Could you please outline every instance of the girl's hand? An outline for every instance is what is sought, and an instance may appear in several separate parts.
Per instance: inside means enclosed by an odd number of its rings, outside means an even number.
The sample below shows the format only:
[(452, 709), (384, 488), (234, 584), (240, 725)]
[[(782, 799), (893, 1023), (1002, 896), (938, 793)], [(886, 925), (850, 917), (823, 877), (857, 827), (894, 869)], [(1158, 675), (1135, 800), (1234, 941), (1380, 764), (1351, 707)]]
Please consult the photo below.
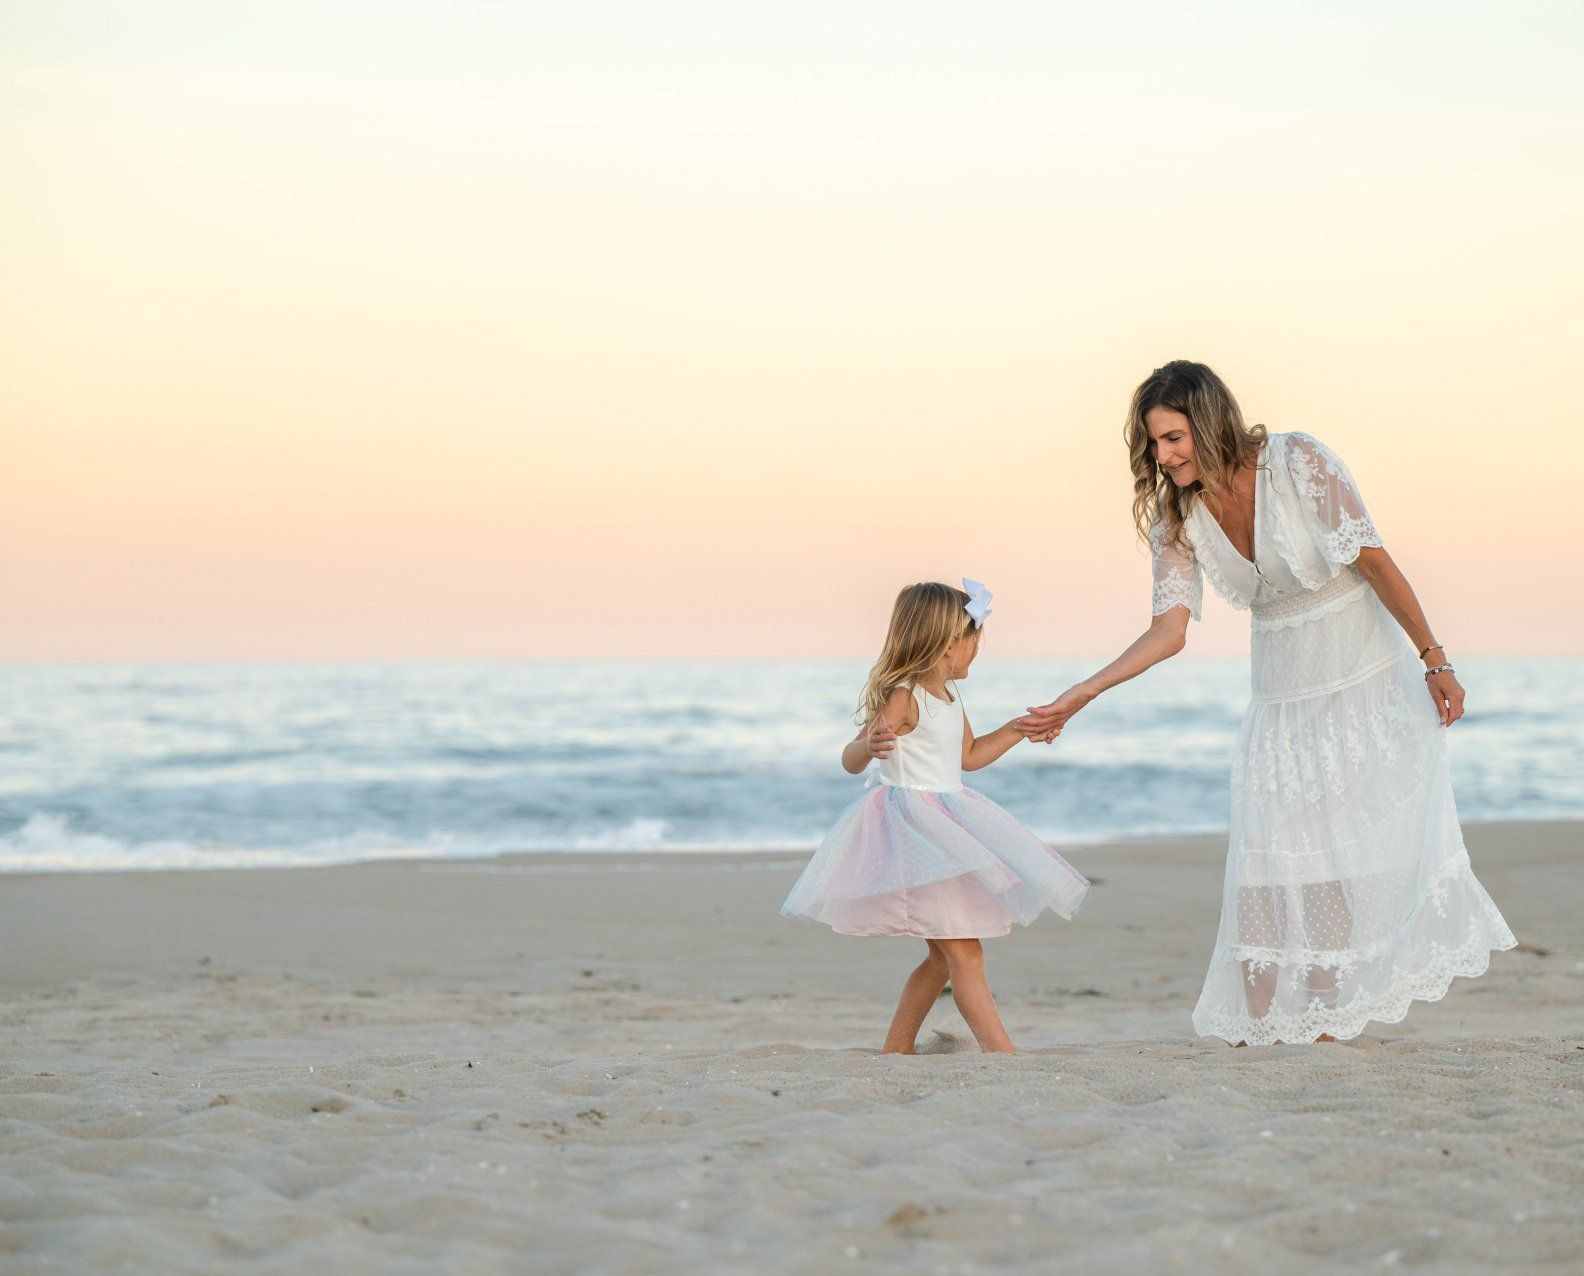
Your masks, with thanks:
[(1449, 726), (1464, 714), (1465, 692), (1452, 671), (1427, 676), (1427, 686), (1443, 727)]
[(1046, 705), (1030, 709), (1025, 717), (1017, 720), (1018, 727), (1034, 738), (1058, 735), (1073, 715), (1094, 699), (1096, 694), (1080, 683), (1063, 692), (1057, 699)]
[(897, 737), (890, 725), (882, 718), (877, 718), (870, 730), (866, 739), (869, 757), (883, 760), (889, 757), (896, 747)]

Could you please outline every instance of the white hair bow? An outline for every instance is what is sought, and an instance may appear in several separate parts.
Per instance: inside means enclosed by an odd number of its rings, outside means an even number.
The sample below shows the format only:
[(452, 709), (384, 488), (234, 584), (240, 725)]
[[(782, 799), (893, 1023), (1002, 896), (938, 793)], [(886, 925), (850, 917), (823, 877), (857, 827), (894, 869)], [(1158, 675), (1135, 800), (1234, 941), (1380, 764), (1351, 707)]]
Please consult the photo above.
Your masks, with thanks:
[(962, 583), (964, 589), (971, 596), (965, 605), (965, 609), (972, 619), (976, 628), (980, 628), (991, 613), (989, 605), (992, 595), (983, 584), (963, 577)]

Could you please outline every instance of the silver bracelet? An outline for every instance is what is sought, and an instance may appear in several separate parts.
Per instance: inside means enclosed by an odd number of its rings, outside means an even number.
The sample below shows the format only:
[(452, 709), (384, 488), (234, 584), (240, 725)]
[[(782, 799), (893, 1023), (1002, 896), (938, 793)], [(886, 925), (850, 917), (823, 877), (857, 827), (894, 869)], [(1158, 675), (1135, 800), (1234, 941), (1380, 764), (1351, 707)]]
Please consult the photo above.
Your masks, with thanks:
[(1433, 675), (1445, 672), (1450, 672), (1454, 671), (1454, 666), (1449, 663), (1443, 663), (1425, 671), (1425, 677), (1428, 678)]

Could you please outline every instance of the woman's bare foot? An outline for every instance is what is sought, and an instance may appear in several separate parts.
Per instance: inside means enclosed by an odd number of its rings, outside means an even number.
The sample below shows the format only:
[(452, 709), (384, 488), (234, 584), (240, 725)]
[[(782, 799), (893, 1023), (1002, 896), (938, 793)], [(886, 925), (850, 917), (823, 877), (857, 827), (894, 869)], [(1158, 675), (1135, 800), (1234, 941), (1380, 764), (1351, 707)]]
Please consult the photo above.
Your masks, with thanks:
[[(1337, 1043), (1339, 1039), (1328, 1033), (1322, 1033), (1315, 1039), (1315, 1043)], [(1248, 1044), (1245, 1040), (1228, 1044), (1233, 1048), (1247, 1048)]]

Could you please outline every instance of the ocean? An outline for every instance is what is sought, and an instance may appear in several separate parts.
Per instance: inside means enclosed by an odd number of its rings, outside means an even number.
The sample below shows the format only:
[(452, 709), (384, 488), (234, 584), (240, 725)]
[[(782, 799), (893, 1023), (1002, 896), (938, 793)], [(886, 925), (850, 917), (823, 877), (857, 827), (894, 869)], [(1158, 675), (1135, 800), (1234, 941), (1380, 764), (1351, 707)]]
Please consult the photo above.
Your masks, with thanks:
[[(142, 869), (318, 864), (410, 856), (481, 856), (510, 851), (809, 849), (863, 785), (837, 763), (865, 668), (859, 663), (160, 663), (16, 663), (0, 665), (0, 870)], [(1065, 845), (1226, 828), (1229, 751), (1247, 698), (1247, 662), (1181, 659), (1114, 690), (1082, 712), (1054, 745), (1021, 745), (970, 781), (1042, 835)], [(1458, 805), (1465, 821), (1584, 817), (1584, 660), (1461, 659), (1472, 709), (1450, 734)], [(1092, 669), (1091, 662), (983, 662), (960, 687), (972, 725), (981, 732), (1050, 697)]]

